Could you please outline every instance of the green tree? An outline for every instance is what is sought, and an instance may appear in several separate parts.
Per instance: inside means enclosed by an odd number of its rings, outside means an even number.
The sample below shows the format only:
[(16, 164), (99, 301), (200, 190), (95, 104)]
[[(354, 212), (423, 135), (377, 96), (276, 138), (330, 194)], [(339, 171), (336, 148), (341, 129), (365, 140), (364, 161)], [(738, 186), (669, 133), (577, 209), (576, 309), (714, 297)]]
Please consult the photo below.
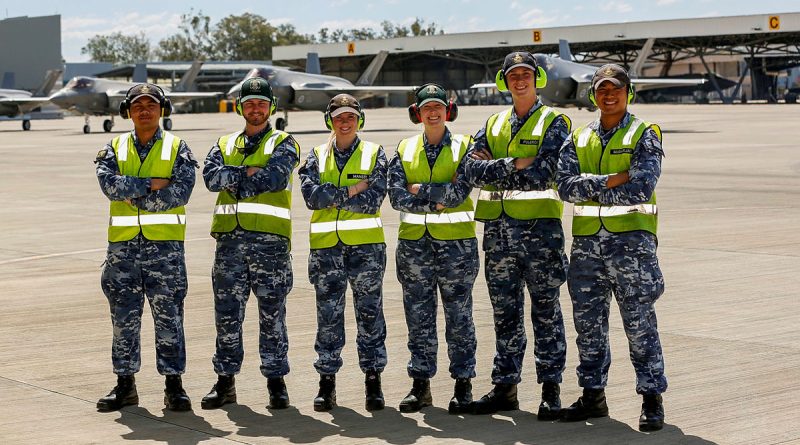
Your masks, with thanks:
[(226, 60), (270, 60), (272, 55), (273, 37), (277, 29), (259, 14), (245, 13), (238, 16), (232, 15), (225, 17), (216, 25), (212, 35), (216, 55), (220, 58)]
[(182, 14), (181, 19), (180, 32), (159, 41), (155, 54), (162, 60), (169, 61), (206, 60), (215, 58), (214, 47), (211, 36), (210, 17), (199, 11), (195, 13), (191, 8), (189, 13)]
[(105, 35), (98, 34), (91, 38), (81, 50), (81, 54), (88, 54), (92, 62), (109, 62), (114, 64), (143, 62), (148, 60), (150, 55), (150, 44), (143, 31), (134, 35), (124, 35), (120, 32), (116, 32), (111, 34)]
[(410, 28), (412, 36), (420, 36), (440, 34), (444, 34), (443, 30), (437, 30), (437, 25), (433, 22), (426, 26), (424, 19), (416, 18), (414, 23), (411, 24)]

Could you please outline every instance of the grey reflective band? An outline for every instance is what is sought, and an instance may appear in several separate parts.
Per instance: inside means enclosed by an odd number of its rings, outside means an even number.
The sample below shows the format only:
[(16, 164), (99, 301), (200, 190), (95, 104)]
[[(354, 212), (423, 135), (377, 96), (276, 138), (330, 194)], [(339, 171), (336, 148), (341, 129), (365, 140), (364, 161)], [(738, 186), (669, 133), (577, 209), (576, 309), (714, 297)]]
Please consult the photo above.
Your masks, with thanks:
[(545, 112), (541, 113), (541, 116), (532, 132), (532, 136), (540, 136), (543, 134), (543, 130), (546, 117), (554, 111), (548, 107)]
[(240, 132), (236, 132), (229, 135), (228, 134), (228, 139), (226, 143), (225, 150), (226, 157), (232, 154), (236, 141), (238, 138), (242, 133), (241, 130)]
[(120, 136), (118, 141), (117, 152), (117, 160), (120, 162), (124, 162), (127, 160), (128, 150), (128, 142), (131, 135), (130, 133), (125, 133)]
[(400, 213), (400, 222), (414, 225), (437, 224), (452, 224), (470, 222), (474, 221), (474, 211), (465, 211), (463, 212), (441, 213), (430, 213), (422, 214), (403, 212)]
[(169, 133), (170, 132), (163, 131), (162, 145), (161, 156), (161, 160), (169, 161), (171, 157), (171, 153), (173, 142), (175, 138), (173, 134)]
[(269, 138), (266, 143), (264, 149), (264, 154), (266, 155), (270, 155), (274, 151), (275, 145), (277, 139), (280, 134), (276, 132), (276, 133)]
[(657, 206), (654, 204), (637, 204), (639, 205), (625, 206), (574, 206), (573, 211), (573, 216), (596, 217), (609, 217), (627, 215), (627, 214), (636, 213), (651, 215), (657, 214)]
[(498, 137), (506, 120), (511, 110), (509, 109), (499, 114), (492, 128), (492, 136)]
[(587, 145), (590, 137), (592, 133), (592, 129), (587, 126), (581, 132), (579, 136), (578, 141), (577, 147), (580, 148), (585, 148)]
[(450, 145), (452, 155), (452, 159), (454, 163), (458, 163), (459, 159), (460, 159), (459, 155), (461, 146), (462, 145), (463, 135), (458, 134), (452, 135), (451, 142), (451, 147)]
[(364, 171), (369, 170), (371, 164), (372, 154), (378, 150), (379, 145), (369, 142), (362, 142), (363, 144), (361, 158), (361, 162), (360, 169)]
[(622, 142), (623, 146), (628, 146), (632, 143), (632, 139), (636, 132), (644, 123), (641, 119), (636, 118), (631, 125), (628, 131), (624, 137)]
[(402, 161), (409, 163), (413, 161), (417, 152), (418, 139), (422, 136), (416, 135), (406, 140), (405, 150), (404, 152)]
[(214, 214), (219, 215), (249, 214), (259, 214), (271, 216), (289, 220), (290, 218), (290, 211), (291, 210), (266, 204), (241, 202), (237, 204), (231, 204), (215, 205)]
[(153, 215), (115, 216), (111, 216), (110, 221), (110, 226), (121, 227), (130, 227), (142, 225), (186, 225), (186, 215), (174, 214), (151, 214)]
[(530, 191), (520, 191), (516, 190), (494, 191), (481, 190), (477, 199), (484, 201), (517, 200), (538, 200), (545, 199), (560, 200), (560, 199), (556, 191), (552, 189), (537, 191), (539, 190)]
[(380, 228), (383, 227), (381, 219), (378, 217), (374, 218), (370, 218), (354, 220), (345, 220), (326, 222), (311, 223), (310, 229), (311, 233), (329, 233), (338, 231), (357, 230)]

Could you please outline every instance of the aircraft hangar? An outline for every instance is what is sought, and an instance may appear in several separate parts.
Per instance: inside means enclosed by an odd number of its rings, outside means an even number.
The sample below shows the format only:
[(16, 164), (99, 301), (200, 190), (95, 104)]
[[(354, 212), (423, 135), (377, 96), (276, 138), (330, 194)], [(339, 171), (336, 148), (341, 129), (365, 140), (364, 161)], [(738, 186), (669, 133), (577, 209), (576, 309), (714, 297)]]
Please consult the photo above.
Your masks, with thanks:
[(777, 78), (782, 72), (800, 64), (800, 12), (723, 17), (666, 20), (449, 34), (336, 43), (283, 46), (273, 48), (273, 62), (299, 69), (304, 67), (307, 53), (318, 53), (323, 73), (355, 80), (379, 51), (386, 50), (389, 55), (375, 83), (379, 85), (402, 85), (438, 82), (453, 90), (465, 91), (473, 84), (494, 79), (494, 74), (506, 54), (515, 49), (526, 49), (534, 53), (559, 54), (559, 39), (568, 40), (575, 61), (592, 64), (615, 62), (628, 66), (634, 61), (649, 39), (654, 39), (641, 74), (645, 76), (671, 76), (712, 73), (730, 80), (728, 88), (711, 79), (709, 85), (725, 103), (746, 98), (776, 101)]

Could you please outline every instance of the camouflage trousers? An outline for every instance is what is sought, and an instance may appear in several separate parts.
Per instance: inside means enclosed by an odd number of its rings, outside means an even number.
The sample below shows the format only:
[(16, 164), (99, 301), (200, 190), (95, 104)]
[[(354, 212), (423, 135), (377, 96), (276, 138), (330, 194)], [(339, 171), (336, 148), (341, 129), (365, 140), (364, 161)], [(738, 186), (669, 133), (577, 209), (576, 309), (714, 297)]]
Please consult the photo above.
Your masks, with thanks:
[(185, 339), (183, 326), (184, 300), (187, 290), (187, 280), (183, 241), (151, 241), (139, 236), (129, 241), (109, 243), (106, 258), (102, 268), (101, 287), (109, 303), (113, 329), (112, 360), (114, 373), (118, 375), (132, 375), (138, 372), (141, 366), (140, 330), (145, 295), (149, 303), (154, 322), (155, 332), (156, 363), (158, 372), (163, 375), (178, 375), (184, 373), (186, 361)]
[(411, 378), (430, 379), (436, 374), (438, 345), (436, 320), (437, 316), (437, 289), (441, 294), (445, 323), (445, 336), (450, 364), (449, 371), (452, 378), (475, 378), (475, 366), (476, 338), (472, 312), (473, 308), (472, 289), (479, 270), (478, 244), (476, 239), (450, 240), (436, 240), (427, 234), (418, 240), (399, 240), (396, 253), (397, 275), (403, 290), (403, 301), (408, 332), (408, 348), (411, 354), (407, 367), (408, 374)]
[(618, 304), (625, 332), (628, 339), (630, 357), (637, 377), (636, 390), (638, 394), (661, 394), (667, 389), (662, 350), (658, 333), (654, 303), (664, 291), (664, 282), (656, 255), (656, 237), (646, 232), (633, 232), (621, 234), (612, 234), (602, 229), (597, 235), (576, 237), (573, 241), (568, 279), (568, 285), (573, 304), (573, 309), (580, 363), (577, 369), (579, 385), (586, 388), (602, 388), (606, 386), (611, 358), (609, 342), (609, 314), (612, 292)]
[(233, 232), (218, 235), (215, 258), (212, 271), (217, 336), (216, 343), (216, 352), (212, 360), (215, 372), (219, 375), (235, 375), (240, 371), (244, 355), (242, 326), (244, 321), (246, 304), (252, 291), (258, 301), (260, 372), (266, 377), (280, 377), (289, 373), (288, 350), (288, 338), (286, 324), (286, 299), (293, 285), (293, 277), (289, 247), (289, 241), (281, 237), (238, 230)]
[(318, 373), (323, 375), (336, 374), (342, 365), (341, 352), (345, 344), (345, 326), (344, 322), (345, 298), (348, 282), (352, 289), (357, 329), (356, 341), (360, 369), (365, 372), (372, 370), (382, 372), (387, 362), (387, 354), (385, 345), (386, 327), (383, 311), (383, 300), (382, 287), (386, 264), (386, 245), (381, 243), (351, 246), (340, 243), (335, 247), (311, 250), (309, 257), (308, 269), (309, 277), (316, 290), (317, 326), (318, 324), (315, 348), (319, 358), (313, 364)]
[(515, 384), (521, 382), (521, 374), (527, 343), (525, 328), (525, 300), (524, 289), (527, 285), (531, 301), (531, 314), (534, 338), (534, 354), (538, 382), (561, 382), (566, 360), (566, 345), (564, 323), (559, 299), (560, 295), (559, 287), (566, 281), (567, 262), (564, 247), (563, 229), (559, 220), (536, 220), (525, 230), (513, 229), (508, 243), (494, 242), (495, 231), (487, 224), (484, 240), (486, 265), (485, 272), (489, 294), (493, 308), (496, 346), (492, 375), (492, 383)]

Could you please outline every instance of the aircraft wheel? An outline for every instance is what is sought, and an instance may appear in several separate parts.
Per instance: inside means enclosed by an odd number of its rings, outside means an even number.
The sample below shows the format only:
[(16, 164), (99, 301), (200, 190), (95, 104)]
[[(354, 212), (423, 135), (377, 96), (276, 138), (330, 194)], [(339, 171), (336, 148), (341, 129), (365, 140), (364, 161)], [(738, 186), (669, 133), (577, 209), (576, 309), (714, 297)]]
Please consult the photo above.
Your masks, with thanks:
[(287, 124), (286, 120), (283, 118), (277, 118), (276, 121), (275, 125), (278, 130), (282, 131), (286, 128)]
[(23, 120), (22, 123), (22, 129), (25, 131), (29, 131), (31, 127), (31, 125), (30, 120)]
[(113, 127), (113, 123), (110, 119), (106, 119), (103, 123), (103, 128), (105, 132), (109, 132), (111, 131)]
[(84, 134), (89, 134), (91, 130), (89, 125), (85, 125), (84, 124), (83, 129)]
[(163, 125), (164, 129), (168, 131), (172, 129), (172, 124), (171, 119), (167, 118), (164, 118), (163, 121)]

